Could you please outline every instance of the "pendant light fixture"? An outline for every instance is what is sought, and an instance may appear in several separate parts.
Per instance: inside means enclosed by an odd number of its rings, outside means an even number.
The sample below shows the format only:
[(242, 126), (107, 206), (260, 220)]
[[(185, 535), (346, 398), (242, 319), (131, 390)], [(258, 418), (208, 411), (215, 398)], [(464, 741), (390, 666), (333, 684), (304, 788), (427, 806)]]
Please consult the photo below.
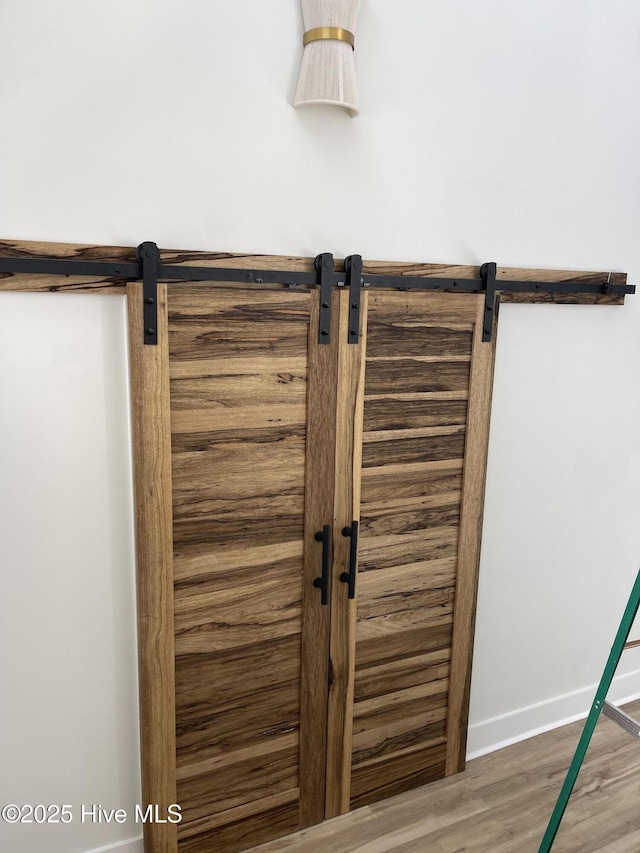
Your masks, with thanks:
[(294, 103), (295, 107), (317, 104), (329, 104), (344, 107), (355, 116), (359, 110), (354, 58), (354, 32), (361, 0), (301, 0), (305, 32), (303, 38), (304, 50)]

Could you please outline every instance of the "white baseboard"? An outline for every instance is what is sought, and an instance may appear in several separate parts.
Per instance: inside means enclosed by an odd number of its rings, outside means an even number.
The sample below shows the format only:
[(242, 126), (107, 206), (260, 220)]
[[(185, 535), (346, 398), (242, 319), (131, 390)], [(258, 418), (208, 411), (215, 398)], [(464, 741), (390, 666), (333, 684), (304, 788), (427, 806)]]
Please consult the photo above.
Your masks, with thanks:
[(141, 836), (140, 838), (131, 839), (129, 840), (87, 851), (87, 853), (143, 853), (143, 840)]
[[(473, 759), (531, 737), (586, 717), (593, 701), (597, 684), (564, 695), (471, 725), (468, 732), (467, 753), (467, 760)], [(616, 704), (622, 704), (640, 698), (640, 669), (614, 678), (607, 698)]]

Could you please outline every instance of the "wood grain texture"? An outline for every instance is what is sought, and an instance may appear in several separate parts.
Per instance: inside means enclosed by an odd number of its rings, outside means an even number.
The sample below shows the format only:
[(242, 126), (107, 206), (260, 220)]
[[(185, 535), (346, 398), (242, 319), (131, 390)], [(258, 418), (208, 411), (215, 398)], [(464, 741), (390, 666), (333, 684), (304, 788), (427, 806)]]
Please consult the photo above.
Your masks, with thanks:
[(376, 440), (368, 441), (366, 437), (363, 449), (363, 467), (368, 468), (379, 468), (385, 464), (396, 465), (455, 460), (463, 458), (465, 439), (465, 428), (461, 426), (436, 435), (430, 434), (406, 437), (400, 433), (400, 437), (394, 438), (395, 431), (390, 431), (385, 440)]
[(269, 429), (240, 431), (231, 436), (227, 433), (188, 435), (186, 445), (182, 434), (174, 433), (174, 538), (181, 557), (199, 552), (201, 546), (218, 546), (226, 551), (246, 543), (248, 523), (260, 526), (260, 545), (282, 542), (285, 527), (291, 532), (291, 541), (302, 539), (303, 523), (302, 504), (304, 493), (305, 447), (304, 424)]
[[(439, 527), (425, 530), (421, 529), (407, 533), (378, 536), (364, 535), (361, 539), (361, 545), (359, 551), (359, 571), (365, 573), (375, 572), (390, 567), (410, 564), (456, 556), (458, 545), (458, 524), (451, 527)], [(363, 527), (369, 529), (369, 518), (362, 513)]]
[(262, 571), (258, 578), (249, 574), (244, 566), (237, 572), (212, 576), (203, 592), (200, 578), (195, 584), (185, 582), (176, 590), (175, 601), (176, 651), (180, 655), (218, 651), (284, 639), (301, 634), (301, 601), (300, 560), (292, 564), (288, 561), (271, 568), (266, 577)]
[[(176, 673), (176, 713), (179, 723), (177, 730), (177, 777), (181, 779), (233, 763), (248, 750), (256, 752), (269, 747), (272, 736), (277, 736), (281, 744), (283, 738), (292, 738), (296, 744), (299, 737), (299, 684), (300, 638), (294, 635), (283, 640), (273, 640), (200, 655), (183, 656), (178, 659)], [(237, 677), (245, 669), (253, 674), (250, 679)], [(256, 695), (265, 699), (255, 702)]]
[(340, 580), (342, 573), (349, 572), (351, 539), (342, 535), (342, 529), (360, 521), (360, 472), (362, 464), (362, 434), (366, 347), (367, 343), (367, 293), (362, 297), (360, 309), (360, 339), (357, 345), (347, 343), (349, 316), (349, 293), (344, 291), (339, 294), (338, 375), (338, 394), (336, 402), (336, 438), (334, 528), (334, 555), (330, 646), (330, 684), (327, 715), (327, 762), (325, 815), (328, 819), (349, 810), (350, 805), (352, 718), (355, 673), (356, 599), (348, 599), (348, 585)]
[(430, 528), (446, 527), (459, 524), (461, 492), (455, 491), (416, 500), (411, 498), (389, 500), (370, 505), (366, 520), (362, 527), (362, 531), (373, 536), (400, 535)]
[(435, 726), (432, 731), (431, 743), (427, 746), (398, 752), (390, 758), (383, 756), (382, 760), (367, 762), (354, 769), (352, 784), (352, 807), (356, 808), (437, 780), (443, 776), (445, 749), (444, 739), (437, 736), (436, 732), (444, 728)]
[[(299, 359), (306, 348), (309, 317), (309, 293), (262, 286), (249, 290), (237, 286), (204, 284), (198, 285), (184, 284), (172, 286), (172, 293), (176, 294), (175, 306), (171, 312), (170, 323), (172, 375), (185, 368), (176, 366), (176, 362), (193, 360), (193, 354), (197, 349), (198, 359), (207, 362), (202, 373), (207, 374), (210, 360), (224, 360), (230, 358), (251, 358), (264, 359), (265, 352), (278, 358), (288, 357)], [(210, 314), (203, 310), (203, 298), (211, 299), (215, 296), (215, 324)], [(238, 333), (243, 328), (252, 333), (245, 336)], [(267, 388), (262, 384), (262, 393), (267, 394)]]
[[(230, 853), (253, 844), (300, 825), (300, 757), (302, 748), (301, 665), (303, 606), (303, 580), (307, 563), (304, 511), (307, 440), (307, 372), (311, 293), (262, 291), (249, 295), (242, 289), (199, 287), (172, 288), (169, 301), (175, 586), (176, 730), (178, 795), (184, 818), (178, 833), (180, 849)], [(284, 357), (292, 359), (289, 371), (284, 371)]]
[[(242, 269), (268, 269), (309, 272), (313, 271), (315, 258), (161, 249), (161, 264)], [(86, 260), (135, 261), (135, 248), (29, 241), (0, 240), (0, 257), (63, 258), (81, 258)], [(102, 280), (94, 278), (0, 274), (0, 291), (88, 292), (121, 293), (126, 292), (126, 283), (117, 279)], [(605, 283), (626, 284), (627, 273), (604, 271), (598, 272), (590, 271), (523, 269), (498, 266), (498, 287), (501, 280), (530, 281), (581, 281), (594, 284)], [(430, 277), (454, 277), (462, 279), (479, 278), (479, 267), (450, 264), (364, 261), (364, 273)], [(576, 299), (571, 295), (553, 297), (551, 301), (572, 303), (578, 301), (612, 304), (624, 304), (624, 297), (601, 295)], [(545, 294), (505, 294), (502, 301), (545, 301)], [(445, 301), (453, 299), (465, 301), (467, 295), (458, 293), (440, 294)], [(336, 260), (336, 269), (341, 269), (341, 260)], [(452, 304), (452, 309), (457, 310), (458, 305)]]
[(461, 490), (463, 459), (457, 459), (411, 464), (387, 465), (363, 469), (361, 482), (362, 500), (372, 504), (389, 499), (399, 500), (408, 497), (424, 497)]
[(454, 773), (464, 768), (475, 619), (486, 472), (496, 339), (496, 321), (491, 343), (482, 343), (482, 328), (484, 305), (482, 298), (478, 296), (478, 317), (476, 325), (469, 394), (469, 407), (470, 417), (467, 429), (460, 528), (457, 589), (455, 602), (450, 693), (447, 727), (447, 774)]
[[(413, 749), (424, 744), (428, 745), (437, 739), (444, 740), (445, 728), (448, 680), (444, 679), (442, 683), (434, 682), (397, 693), (388, 693), (383, 697), (359, 703), (354, 721), (353, 751), (356, 770), (373, 760), (381, 764), (407, 749)], [(380, 766), (381, 773), (389, 775), (387, 767)]]
[(197, 835), (181, 834), (180, 845), (180, 853), (203, 853), (207, 851), (242, 851), (275, 838), (279, 838), (296, 830), (300, 824), (298, 796), (294, 790), (293, 800), (290, 796), (282, 803), (282, 797), (276, 794), (261, 801), (264, 810), (247, 813), (246, 809), (229, 810), (227, 823), (207, 828), (199, 826)]
[[(161, 260), (163, 264), (220, 267), (240, 269), (278, 269), (311, 272), (314, 268), (314, 257), (309, 257), (161, 249)], [(14, 240), (1, 240), (0, 245), (0, 257), (46, 257), (57, 258), (80, 257), (93, 260), (135, 261), (135, 247), (102, 246), (38, 241)], [(613, 271), (553, 270), (536, 268), (516, 268), (498, 266), (498, 280), (535, 281), (584, 281), (590, 283), (601, 283), (624, 284), (627, 280), (626, 273)], [(479, 278), (479, 266), (435, 263), (365, 260), (364, 273), (431, 277)], [(342, 268), (342, 259), (336, 259), (336, 269)], [(464, 294), (450, 294), (458, 297)]]
[[(298, 743), (294, 742), (282, 748), (278, 741), (273, 741), (268, 751), (248, 750), (236, 761), (214, 768), (210, 771), (190, 774), (180, 779), (180, 790), (181, 802), (188, 804), (189, 818), (183, 825), (185, 836), (191, 836), (216, 824), (223, 825), (233, 821), (240, 807), (247, 814), (264, 810), (264, 801), (275, 794), (289, 795), (292, 799), (297, 792), (298, 768)], [(216, 791), (215, 809), (212, 808), (211, 789)], [(223, 814), (235, 809), (234, 814)], [(179, 829), (179, 839), (182, 834)]]
[(431, 328), (426, 335), (424, 322), (417, 322), (409, 317), (396, 319), (392, 317), (388, 319), (380, 317), (368, 324), (367, 334), (378, 356), (392, 357), (401, 352), (404, 357), (427, 356), (435, 355), (440, 358), (443, 352), (453, 355), (469, 355), (471, 351), (471, 328), (461, 325), (451, 324), (450, 328), (443, 326)]
[(467, 407), (466, 399), (453, 400), (449, 399), (441, 400), (426, 394), (421, 398), (403, 399), (389, 395), (381, 399), (374, 399), (368, 397), (363, 429), (368, 432), (393, 429), (416, 428), (439, 425), (454, 425), (466, 423)]
[(360, 567), (357, 618), (351, 802), (352, 808), (441, 776), (445, 773), (446, 730), (461, 494), (461, 472), (464, 452), (473, 322), (468, 299), (423, 293), (384, 293), (371, 298), (369, 312), (372, 334), (367, 348), (363, 438)]
[[(161, 811), (178, 801), (176, 789), (175, 698), (173, 604), (171, 437), (169, 410), (169, 362), (167, 346), (167, 286), (160, 285), (158, 293), (158, 346), (143, 345), (143, 307), (141, 282), (128, 285), (129, 350), (131, 387), (137, 569), (137, 596), (143, 805), (158, 805)], [(175, 824), (147, 823), (145, 827), (145, 852), (150, 853), (174, 853), (177, 849), (177, 833)]]
[(451, 608), (456, 580), (456, 558), (445, 558), (424, 563), (396, 566), (367, 573), (363, 578), (364, 589), (361, 603), (359, 602), (359, 618), (363, 621), (384, 617), (387, 622), (396, 614), (401, 614), (416, 610), (426, 613), (430, 607), (440, 612)]
[[(453, 597), (439, 596), (433, 607), (428, 609), (410, 607), (393, 613), (380, 615), (358, 621), (357, 630), (357, 667), (368, 665), (379, 665), (406, 656), (412, 656), (417, 650), (425, 652), (441, 648), (440, 642), (443, 637), (447, 637), (450, 644), (453, 616)], [(363, 577), (362, 584), (364, 598), (369, 579)], [(411, 636), (417, 642), (424, 642), (424, 647), (414, 647), (411, 642)]]
[(334, 578), (330, 575), (329, 604), (322, 606), (320, 590), (313, 586), (315, 578), (321, 577), (322, 559), (322, 544), (315, 540), (315, 535), (328, 524), (332, 526), (334, 544), (336, 533), (334, 521), (337, 422), (336, 418), (340, 351), (337, 330), (340, 325), (340, 301), (333, 299), (331, 317), (331, 343), (319, 345), (317, 337), (320, 313), (319, 293), (313, 293), (312, 317), (309, 329), (309, 368), (308, 435), (306, 466), (305, 528), (304, 533), (305, 552), (303, 594), (302, 666), (301, 685), (300, 818), (302, 826), (309, 826), (325, 818), (327, 735), (327, 709), (329, 685), (329, 651)]
[(390, 692), (394, 692), (424, 683), (427, 672), (428, 681), (446, 679), (449, 673), (450, 650), (439, 648), (434, 651), (418, 654), (384, 663), (377, 667), (372, 666), (356, 671), (355, 688), (355, 698), (360, 701), (377, 696), (382, 695), (385, 689)]
[[(1, 241), (0, 246), (0, 257), (9, 257), (38, 259), (42, 258), (93, 261), (126, 262), (136, 262), (136, 248), (132, 248), (25, 241)], [(71, 292), (122, 294), (127, 293), (127, 283), (121, 279), (80, 276), (68, 276), (0, 273), (0, 291)]]
[[(289, 358), (257, 358), (218, 359), (207, 362), (174, 361), (172, 365), (172, 427), (175, 434), (183, 432), (188, 434), (259, 428), (267, 429), (298, 424), (300, 419), (300, 407), (305, 405), (307, 391), (306, 360)], [(248, 410), (245, 403), (249, 396), (255, 401), (254, 410)], [(195, 370), (200, 374), (193, 376)]]
[(412, 358), (373, 360), (368, 363), (365, 390), (366, 395), (391, 393), (401, 387), (404, 392), (424, 393), (438, 391), (464, 391), (468, 388), (470, 367), (467, 361), (447, 360), (444, 354), (441, 360), (436, 362), (427, 362)]
[(623, 305), (626, 297), (612, 294), (557, 294), (542, 292), (525, 293), (504, 291), (499, 294), (499, 303), (535, 304), (539, 303), (597, 305)]

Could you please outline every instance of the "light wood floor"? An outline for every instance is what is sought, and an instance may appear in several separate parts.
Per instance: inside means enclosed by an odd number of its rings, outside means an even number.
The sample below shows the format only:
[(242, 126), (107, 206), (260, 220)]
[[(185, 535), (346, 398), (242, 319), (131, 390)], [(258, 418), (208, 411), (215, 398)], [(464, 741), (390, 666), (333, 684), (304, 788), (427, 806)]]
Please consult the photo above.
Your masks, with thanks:
[[(321, 825), (255, 848), (252, 853), (433, 853), (536, 853), (583, 727), (581, 721), (469, 762), (466, 772), (336, 818)], [(640, 742), (601, 716), (553, 849), (553, 853), (638, 853), (640, 849)], [(638, 720), (640, 716), (640, 700), (624, 708)]]

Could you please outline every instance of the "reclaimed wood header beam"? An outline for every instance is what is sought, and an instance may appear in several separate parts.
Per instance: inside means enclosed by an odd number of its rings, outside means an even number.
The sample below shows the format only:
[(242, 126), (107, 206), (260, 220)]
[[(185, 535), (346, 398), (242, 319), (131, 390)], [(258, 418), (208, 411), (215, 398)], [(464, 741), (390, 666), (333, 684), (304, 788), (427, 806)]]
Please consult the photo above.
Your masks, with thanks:
[[(26, 241), (0, 241), (0, 291), (69, 292), (124, 294), (138, 264), (135, 247), (100, 246)], [(531, 302), (623, 304), (625, 293), (614, 292), (627, 284), (627, 274), (621, 272), (535, 269), (527, 268), (497, 267), (495, 288), (501, 302)], [(188, 267), (247, 271), (247, 276), (238, 276), (238, 282), (247, 287), (264, 286), (256, 273), (262, 271), (300, 273), (304, 278), (302, 284), (309, 284), (315, 273), (314, 258), (306, 257), (186, 251), (162, 249), (160, 253), (161, 268), (183, 268), (185, 278), (189, 278)], [(452, 289), (451, 280), (457, 280), (455, 285), (461, 292), (481, 290), (480, 266), (469, 265), (375, 261), (364, 259), (363, 278), (367, 287), (367, 276), (380, 277), (370, 283), (374, 286), (391, 287), (416, 286), (419, 279), (442, 279), (442, 290)], [(78, 262), (79, 275), (53, 274), (47, 270), (47, 262), (56, 260)], [(585, 292), (549, 292), (543, 284), (568, 283), (585, 287)], [(3, 258), (8, 267), (13, 260), (22, 261), (32, 271), (16, 272), (2, 270)], [(89, 275), (93, 263), (114, 264), (108, 275)], [(515, 282), (532, 283), (532, 290), (522, 291), (508, 288)], [(635, 288), (627, 286), (624, 292), (633, 293)], [(336, 272), (336, 284), (343, 275)], [(593, 292), (594, 288), (602, 288), (604, 292)], [(175, 282), (182, 280), (178, 272)]]

